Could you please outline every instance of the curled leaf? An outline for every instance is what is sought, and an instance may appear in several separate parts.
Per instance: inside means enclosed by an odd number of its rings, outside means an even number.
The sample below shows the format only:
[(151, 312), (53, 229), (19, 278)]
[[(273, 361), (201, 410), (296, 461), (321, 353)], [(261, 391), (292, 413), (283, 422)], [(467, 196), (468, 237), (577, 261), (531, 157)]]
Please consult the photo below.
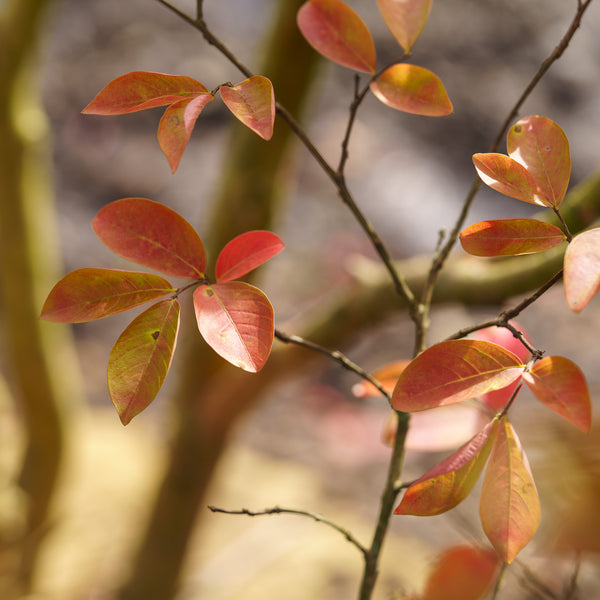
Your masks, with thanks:
[(406, 53), (409, 53), (422, 31), (426, 23), (432, 4), (432, 0), (377, 0), (379, 10), (388, 28), (396, 40)]
[(564, 259), (564, 285), (567, 304), (572, 311), (580, 313), (600, 289), (600, 228), (595, 228), (581, 233), (574, 237), (567, 248)]

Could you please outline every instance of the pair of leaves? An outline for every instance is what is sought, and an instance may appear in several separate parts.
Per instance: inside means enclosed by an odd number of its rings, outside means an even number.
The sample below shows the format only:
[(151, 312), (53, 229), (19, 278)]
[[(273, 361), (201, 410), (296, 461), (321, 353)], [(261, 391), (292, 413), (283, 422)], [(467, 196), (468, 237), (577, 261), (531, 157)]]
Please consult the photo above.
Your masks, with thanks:
[[(189, 77), (142, 71), (136, 71), (121, 76), (108, 83), (82, 112), (86, 114), (107, 115), (121, 115), (161, 106), (168, 106), (160, 121), (158, 129), (158, 142), (173, 172), (175, 172), (190, 138), (197, 119), (206, 105), (214, 99), (214, 92), (210, 92), (203, 84)], [(237, 119), (263, 139), (268, 140), (272, 137), (275, 117), (275, 103), (272, 84), (266, 77), (254, 76), (233, 86), (229, 84), (221, 85), (218, 89), (224, 103)]]
[[(299, 10), (297, 20), (301, 32), (310, 45), (323, 56), (343, 66), (370, 74), (373, 79), (370, 85), (371, 91), (383, 103), (397, 110), (427, 116), (444, 116), (450, 114), (453, 109), (443, 84), (435, 74), (425, 68), (408, 64), (395, 64), (376, 76), (376, 51), (372, 35), (364, 22), (357, 13), (341, 0), (309, 0)], [(409, 52), (425, 25), (431, 5), (431, 0), (378, 0), (378, 6), (386, 24), (405, 52)]]
[[(223, 358), (249, 372), (256, 372), (264, 366), (272, 345), (274, 326), (273, 310), (266, 296), (254, 286), (236, 280), (260, 265), (282, 250), (283, 244), (277, 235), (264, 231), (251, 231), (234, 238), (220, 252), (215, 266), (216, 283), (212, 284), (205, 279), (206, 255), (202, 241), (191, 225), (176, 212), (156, 202), (141, 198), (125, 198), (104, 206), (93, 221), (93, 227), (100, 240), (119, 256), (168, 275), (195, 281), (194, 306), (199, 329), (206, 342)], [(80, 269), (68, 274), (53, 287), (44, 305), (41, 318), (56, 322), (85, 322), (125, 311), (155, 299), (171, 296), (156, 303), (136, 317), (119, 337), (111, 353), (108, 368), (108, 382), (111, 398), (124, 425), (149, 405), (162, 385), (169, 369), (176, 343), (179, 324), (178, 290), (162, 277), (153, 274), (103, 269)]]

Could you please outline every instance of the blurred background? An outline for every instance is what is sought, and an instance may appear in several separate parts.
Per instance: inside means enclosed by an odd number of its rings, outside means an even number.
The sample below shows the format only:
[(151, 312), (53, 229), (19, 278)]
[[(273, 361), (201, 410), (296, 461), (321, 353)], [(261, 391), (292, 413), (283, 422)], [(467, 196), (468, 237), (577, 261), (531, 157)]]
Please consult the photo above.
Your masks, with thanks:
[[(40, 309), (53, 284), (65, 273), (80, 267), (136, 268), (106, 250), (91, 231), (90, 221), (104, 204), (126, 196), (149, 197), (176, 209), (200, 231), (213, 261), (221, 245), (244, 229), (271, 228), (284, 239), (286, 251), (259, 270), (259, 283), (274, 304), (277, 328), (338, 347), (368, 371), (394, 360), (410, 358), (413, 332), (410, 320), (385, 294), (367, 302), (369, 286), (381, 276), (370, 245), (310, 155), (291, 138), (286, 123), (278, 120), (272, 145), (256, 139), (216, 101), (201, 116), (175, 176), (155, 141), (160, 109), (112, 118), (80, 115), (83, 108), (113, 78), (136, 69), (193, 76), (209, 89), (244, 78), (175, 13), (154, 1), (6, 0), (0, 3), (0, 59), (2, 90), (0, 126), (0, 270), (0, 597), (58, 600), (168, 599), (253, 600), (356, 597), (362, 556), (336, 532), (309, 519), (284, 515), (252, 518), (209, 513), (207, 506), (256, 510), (279, 506), (318, 512), (349, 530), (368, 546), (390, 455), (381, 437), (390, 410), (382, 398), (356, 398), (351, 392), (358, 379), (332, 362), (275, 342), (273, 364), (252, 379), (223, 364), (202, 345), (187, 304), (172, 370), (155, 403), (124, 429), (107, 395), (106, 368), (111, 346), (132, 317), (131, 313), (71, 328), (37, 321)], [(552, 0), (477, 3), (455, 0), (435, 3), (428, 24), (413, 51), (413, 61), (434, 71), (443, 81), (456, 110), (450, 117), (430, 119), (398, 113), (369, 96), (358, 113), (346, 176), (357, 201), (392, 253), (409, 271), (436, 248), (440, 230), (451, 228), (474, 176), (470, 155), (487, 150), (504, 118), (529, 80), (568, 28), (577, 3)], [(502, 598), (562, 598), (575, 565), (570, 547), (565, 555), (546, 552), (566, 512), (573, 517), (576, 542), (588, 549), (579, 576), (582, 598), (593, 598), (600, 590), (598, 563), (600, 462), (598, 426), (586, 437), (523, 392), (512, 414), (542, 496), (542, 527), (509, 574)], [(248, 67), (273, 79), (277, 97), (296, 115), (327, 159), (336, 166), (354, 87), (354, 73), (321, 60), (296, 33), (293, 16), (301, 1), (229, 0), (205, 3), (205, 21)], [(596, 182), (588, 212), (599, 214), (600, 8), (593, 2), (567, 51), (526, 102), (520, 116), (539, 113), (558, 122), (570, 139), (573, 166), (571, 187)], [(465, 539), (484, 544), (475, 493), (452, 513), (429, 519), (393, 519), (375, 598), (385, 599), (418, 592), (437, 551)], [(596, 407), (600, 388), (599, 299), (576, 316), (568, 311), (559, 285), (518, 318), (536, 347), (574, 360), (586, 374)], [(532, 280), (508, 283), (491, 299), (466, 285), (434, 307), (429, 343), (439, 341), (463, 327), (494, 316), (538, 285)], [(536, 214), (536, 208), (482, 189), (466, 222)], [(381, 67), (401, 55), (373, 3), (351, 2), (374, 34)], [(426, 452), (412, 448), (406, 456), (405, 478), (414, 479), (448, 453), (438, 438)], [(487, 261), (470, 258), (469, 270), (485, 277)], [(195, 3), (181, 1), (176, 6), (193, 15)], [(580, 540), (581, 521), (591, 540)]]

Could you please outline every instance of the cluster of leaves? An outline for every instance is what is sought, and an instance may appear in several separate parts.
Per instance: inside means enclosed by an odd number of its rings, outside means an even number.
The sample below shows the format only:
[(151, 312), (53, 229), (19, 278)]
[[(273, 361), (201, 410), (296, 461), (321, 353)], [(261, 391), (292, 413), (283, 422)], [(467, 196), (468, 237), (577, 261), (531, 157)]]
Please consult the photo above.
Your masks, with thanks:
[(179, 325), (180, 305), (177, 298), (184, 291), (194, 288), (193, 301), (198, 328), (205, 341), (227, 361), (249, 372), (257, 372), (263, 367), (269, 355), (274, 335), (273, 308), (264, 293), (252, 285), (237, 280), (281, 251), (284, 245), (278, 236), (268, 231), (249, 231), (231, 240), (220, 252), (215, 265), (215, 282), (211, 283), (206, 276), (207, 259), (202, 241), (192, 226), (175, 211), (159, 203), (144, 198), (125, 198), (114, 202), (101, 209), (92, 222), (95, 233), (104, 244), (119, 256), (167, 275), (192, 281), (178, 289), (162, 277), (151, 273), (93, 268), (78, 269), (68, 274), (56, 284), (49, 294), (42, 309), (41, 318), (52, 322), (77, 323), (95, 320), (128, 310), (154, 300), (159, 300), (134, 319), (122, 333), (111, 351), (108, 366), (108, 384), (110, 395), (122, 422), (126, 424), (152, 402), (165, 380), (176, 344)]

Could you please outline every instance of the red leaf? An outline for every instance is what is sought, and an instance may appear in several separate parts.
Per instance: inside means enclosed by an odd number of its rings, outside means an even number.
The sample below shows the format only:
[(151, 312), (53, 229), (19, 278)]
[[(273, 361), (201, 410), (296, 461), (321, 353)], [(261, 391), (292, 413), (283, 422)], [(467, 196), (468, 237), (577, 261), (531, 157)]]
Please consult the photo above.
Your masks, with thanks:
[(222, 99), (225, 104), (238, 120), (262, 138), (269, 141), (273, 134), (275, 115), (275, 98), (271, 81), (265, 77), (259, 76), (254, 76), (234, 86), (227, 86), (223, 85), (219, 88)]
[(497, 554), (492, 550), (487, 550), (467, 545), (461, 545), (448, 548), (438, 557), (432, 572), (428, 578), (422, 600), (481, 600), (494, 580), (499, 566)]
[(407, 54), (410, 52), (413, 46), (425, 26), (431, 8), (432, 0), (376, 0), (381, 14), (388, 28), (394, 37)]
[(136, 71), (121, 76), (109, 82), (85, 108), (82, 112), (86, 114), (109, 115), (119, 115), (171, 104), (194, 95), (207, 93), (208, 91), (201, 83), (189, 77), (152, 72)]
[(415, 358), (400, 375), (392, 396), (392, 407), (396, 410), (407, 412), (418, 411), (463, 401), (477, 396), (485, 392), (501, 388), (510, 384), (522, 374), (523, 364), (514, 354), (499, 346), (488, 342), (475, 340), (453, 340), (434, 345)]
[(499, 220), (479, 222), (463, 230), (460, 235), (460, 241), (464, 250), (473, 255), (489, 257), (528, 254), (542, 251), (554, 247), (566, 239), (561, 230), (554, 225), (533, 219), (504, 219)]
[(284, 244), (277, 235), (268, 231), (251, 231), (242, 234), (230, 241), (222, 250), (217, 259), (215, 270), (217, 281), (222, 282), (234, 280), (246, 274), (262, 264), (277, 254), (284, 248)]
[(571, 164), (568, 139), (564, 132), (554, 121), (542, 116), (528, 116), (518, 121), (509, 131), (507, 138), (508, 155), (523, 165), (532, 176), (545, 197), (546, 203), (550, 206), (558, 207), (562, 201), (566, 192), (570, 178)]
[(472, 156), (474, 165), (481, 180), (493, 189), (503, 194), (516, 199), (546, 207), (550, 205), (533, 177), (521, 163), (506, 155), (495, 153), (479, 153)]
[(176, 170), (190, 137), (197, 119), (203, 109), (214, 97), (209, 93), (203, 93), (193, 97), (184, 99), (174, 103), (166, 109), (159, 123), (158, 132), (158, 138), (159, 144), (168, 161), (173, 174)]
[(103, 318), (126, 310), (176, 291), (169, 282), (157, 275), (152, 274), (104, 269), (87, 268), (76, 270), (68, 274), (59, 281), (50, 292), (42, 309), (41, 318), (48, 321), (66, 323), (78, 323)]
[(371, 90), (380, 101), (394, 109), (418, 115), (435, 117), (449, 115), (453, 110), (452, 104), (440, 79), (432, 72), (422, 67), (403, 63), (394, 65), (385, 70), (377, 79), (370, 84)]
[(376, 53), (374, 43), (370, 31), (356, 12), (340, 0), (309, 0), (300, 9), (297, 16), (298, 27), (305, 38), (312, 47), (323, 56), (337, 63), (350, 68), (369, 73), (374, 73), (376, 66)]
[(537, 492), (526, 456), (524, 454), (517, 436), (508, 420), (504, 417), (499, 426), (482, 486), (480, 501), (480, 515), (483, 528), (490, 541), (503, 561), (509, 564), (530, 540), (537, 529), (540, 519), (540, 507)]
[(175, 277), (202, 279), (206, 268), (206, 258), (203, 244), (193, 227), (175, 211), (159, 203), (144, 198), (125, 198), (111, 203), (101, 209), (92, 222), (94, 230), (102, 242), (115, 253), (129, 260)]
[(265, 295), (258, 289), (244, 282), (226, 282), (208, 286), (199, 286), (194, 293), (194, 305), (199, 330), (204, 339), (218, 354), (231, 363), (249, 372), (258, 372), (264, 365), (270, 353), (274, 332), (274, 320), (272, 307)]
[(571, 311), (580, 312), (588, 304), (600, 288), (600, 228), (594, 228), (575, 236), (567, 248), (564, 259), (564, 284), (567, 303)]
[(551, 409), (582, 430), (588, 432), (591, 426), (591, 401), (585, 378), (580, 369), (571, 361), (563, 357), (553, 356), (544, 358), (535, 364), (531, 371), (525, 373), (523, 377), (527, 384), (538, 399)]
[(400, 515), (433, 516), (447, 511), (453, 508), (465, 499), (469, 494), (482, 471), (495, 438), (498, 421), (495, 419), (486, 425), (485, 428), (455, 452), (430, 470), (408, 487), (399, 506), (394, 510), (394, 514)]
[(134, 319), (119, 337), (111, 352), (108, 367), (108, 381), (110, 396), (124, 426), (152, 402), (162, 385), (169, 369), (176, 342), (179, 323), (179, 305), (175, 298), (158, 302)]

